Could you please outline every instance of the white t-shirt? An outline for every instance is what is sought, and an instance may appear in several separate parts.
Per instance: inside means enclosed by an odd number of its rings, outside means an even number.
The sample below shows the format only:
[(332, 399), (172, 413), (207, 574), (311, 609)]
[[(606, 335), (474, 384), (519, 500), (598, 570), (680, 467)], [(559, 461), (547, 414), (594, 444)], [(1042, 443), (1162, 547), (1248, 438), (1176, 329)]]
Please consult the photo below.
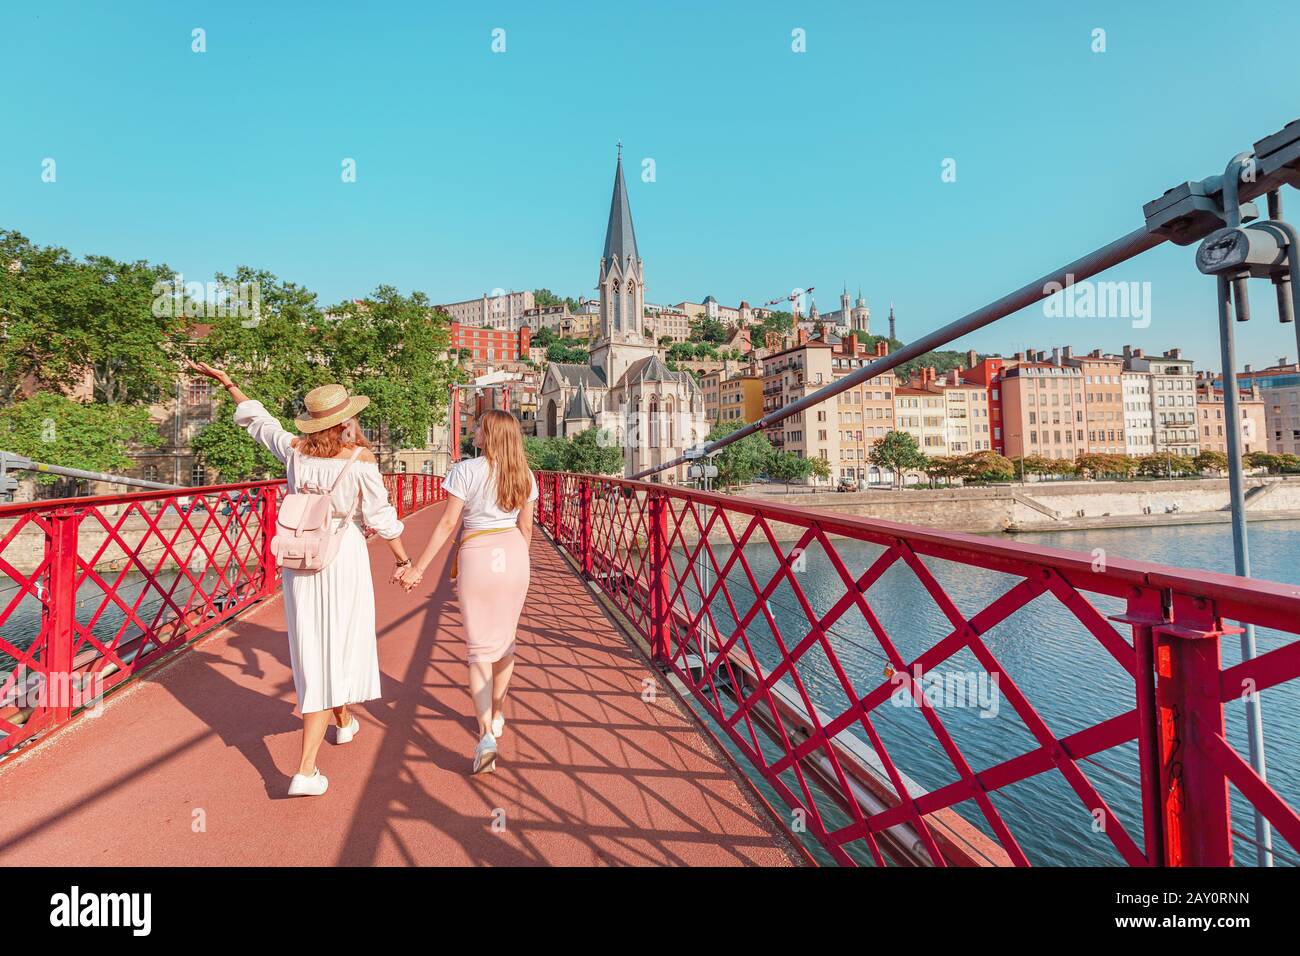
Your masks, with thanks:
[[(451, 466), (442, 484), (444, 491), (464, 501), (463, 525), (466, 530), (496, 529), (514, 527), (517, 523), (519, 509), (505, 512), (498, 507), (496, 483), (486, 456), (460, 460)], [(531, 489), (527, 501), (535, 501), (538, 497), (538, 490), (535, 478), (530, 472)]]

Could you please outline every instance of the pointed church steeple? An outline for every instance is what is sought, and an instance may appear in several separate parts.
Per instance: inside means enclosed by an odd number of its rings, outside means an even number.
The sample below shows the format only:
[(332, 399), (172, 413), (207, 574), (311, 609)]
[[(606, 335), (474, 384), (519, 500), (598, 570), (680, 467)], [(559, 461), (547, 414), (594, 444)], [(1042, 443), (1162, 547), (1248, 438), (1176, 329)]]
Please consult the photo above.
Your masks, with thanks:
[(606, 260), (618, 263), (621, 269), (625, 264), (629, 255), (634, 259), (639, 258), (634, 227), (623, 173), (620, 144), (603, 256)]
[(639, 253), (622, 166), (620, 144), (604, 248), (599, 268), (598, 285), (600, 292), (600, 331), (591, 353), (591, 366), (600, 370), (609, 384), (616, 385), (632, 361), (655, 353), (655, 341), (646, 335), (644, 266)]

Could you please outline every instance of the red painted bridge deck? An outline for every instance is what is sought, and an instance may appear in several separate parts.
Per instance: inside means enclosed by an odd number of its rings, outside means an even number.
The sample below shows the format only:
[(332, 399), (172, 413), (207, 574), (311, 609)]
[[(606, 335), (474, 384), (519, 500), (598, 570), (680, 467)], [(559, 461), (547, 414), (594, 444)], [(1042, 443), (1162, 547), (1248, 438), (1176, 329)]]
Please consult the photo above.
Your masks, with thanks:
[[(653, 704), (642, 701), (643, 681), (654, 674), (608, 619), (551, 544), (540, 533), (534, 535), (532, 587), (520, 627), (520, 648), (498, 773), (473, 779), (467, 772), (476, 736), (467, 689), (461, 616), (443, 572), (444, 552), (414, 597), (385, 582), (392, 561), (386, 547), (372, 543), (384, 698), (356, 708), (363, 730), (347, 747), (324, 744), (319, 762), (331, 785), (322, 799), (283, 796), (297, 762), (299, 733), (280, 598), (274, 598), (110, 698), (99, 717), (83, 717), (41, 745), (0, 766), (0, 863), (7, 865), (666, 865), (791, 864), (797, 861), (788, 843), (670, 693), (661, 690)], [(407, 517), (409, 548), (422, 547), (441, 509), (437, 505)]]

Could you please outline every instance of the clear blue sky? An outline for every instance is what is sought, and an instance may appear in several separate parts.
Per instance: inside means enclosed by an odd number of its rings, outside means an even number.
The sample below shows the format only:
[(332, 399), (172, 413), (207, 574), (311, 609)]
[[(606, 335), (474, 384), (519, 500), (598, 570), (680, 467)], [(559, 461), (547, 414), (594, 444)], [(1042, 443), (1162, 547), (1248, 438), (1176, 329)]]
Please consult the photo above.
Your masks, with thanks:
[[(864, 289), (880, 332), (892, 299), (906, 341), (1140, 225), (1142, 204), (1176, 183), (1220, 171), (1230, 156), (1300, 115), (1300, 2), (1256, 1), (1234, 63), (1216, 63), (1227, 9), (1221, 2), (761, 3), (70, 3), (55, 1), (0, 9), (0, 56), (7, 88), (0, 124), (0, 225), (73, 251), (164, 261), (194, 280), (247, 263), (309, 285), (329, 304), (387, 283), (449, 302), (499, 287), (590, 294), (596, 280), (617, 140), (624, 141), (632, 203), (652, 301), (766, 299), (813, 284), (821, 310), (835, 308), (842, 280)], [(1186, 348), (1205, 368), (1219, 367), (1212, 283), (1194, 270), (1193, 250), (1166, 246), (1112, 276), (1152, 284), (1152, 325), (1140, 331), (1121, 319), (1051, 320), (1036, 308), (967, 338), (959, 346), (1006, 353), (1028, 346)], [(1275, 322), (1269, 290), (1258, 288), (1257, 317), (1240, 335), (1241, 360), (1262, 364), (1296, 352), (1295, 334)], [(343, 158), (356, 158), (358, 182), (339, 181)], [(191, 53), (192, 28), (206, 29), (207, 53)], [(640, 181), (641, 158), (655, 159), (657, 182)], [(45, 157), (57, 160), (57, 183), (40, 182)], [(791, 52), (792, 29), (806, 29), (807, 53)], [(957, 182), (941, 183), (941, 162), (957, 160)], [(1106, 53), (1091, 52), (1091, 31), (1106, 29)], [(506, 53), (491, 52), (492, 29), (506, 30)], [(1275, 64), (1270, 87), (1251, 60)], [(1300, 219), (1300, 196), (1289, 190), (1290, 213)]]

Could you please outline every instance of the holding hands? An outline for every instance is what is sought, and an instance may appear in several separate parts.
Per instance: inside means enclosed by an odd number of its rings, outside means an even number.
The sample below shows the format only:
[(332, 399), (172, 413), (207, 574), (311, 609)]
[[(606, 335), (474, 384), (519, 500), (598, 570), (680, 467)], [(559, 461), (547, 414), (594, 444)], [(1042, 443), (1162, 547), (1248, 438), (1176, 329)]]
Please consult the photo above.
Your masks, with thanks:
[(402, 586), (407, 593), (411, 592), (423, 580), (423, 570), (413, 563), (401, 569), (394, 577), (394, 581)]

